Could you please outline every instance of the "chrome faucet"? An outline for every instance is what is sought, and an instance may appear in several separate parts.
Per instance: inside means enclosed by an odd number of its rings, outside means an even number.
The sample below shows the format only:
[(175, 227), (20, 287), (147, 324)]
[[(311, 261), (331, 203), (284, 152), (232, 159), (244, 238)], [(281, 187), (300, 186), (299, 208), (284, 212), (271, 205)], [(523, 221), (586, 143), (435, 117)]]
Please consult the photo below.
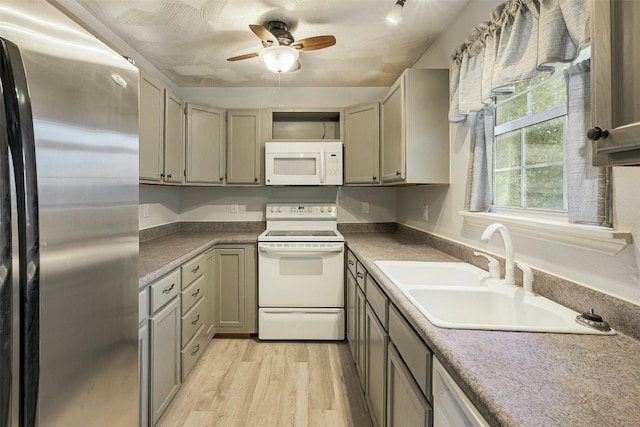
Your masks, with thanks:
[(515, 285), (514, 268), (515, 263), (514, 260), (514, 254), (513, 245), (509, 230), (503, 225), (499, 223), (494, 223), (485, 228), (480, 240), (487, 243), (497, 230), (500, 234), (504, 243), (506, 264), (505, 273), (505, 284), (510, 285)]

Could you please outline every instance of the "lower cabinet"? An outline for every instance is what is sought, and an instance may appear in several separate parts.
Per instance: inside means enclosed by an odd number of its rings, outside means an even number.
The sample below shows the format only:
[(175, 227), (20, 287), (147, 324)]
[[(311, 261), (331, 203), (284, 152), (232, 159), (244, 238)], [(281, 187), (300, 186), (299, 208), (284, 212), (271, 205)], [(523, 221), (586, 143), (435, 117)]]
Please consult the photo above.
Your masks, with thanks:
[(180, 298), (176, 297), (152, 316), (150, 322), (150, 343), (151, 347), (150, 362), (150, 396), (152, 425), (156, 423), (179, 389), (181, 384), (181, 361), (180, 357), (181, 339), (181, 323)]
[(349, 270), (346, 273), (346, 317), (347, 336), (350, 349), (354, 363), (357, 363), (358, 359), (357, 350), (357, 320), (356, 311), (357, 285), (355, 279)]
[(387, 369), (387, 356), (388, 336), (383, 326), (378, 319), (371, 306), (367, 303), (366, 310), (366, 320), (365, 324), (366, 340), (366, 382), (365, 396), (370, 409), (370, 413), (374, 426), (382, 427), (386, 425), (386, 403), (387, 379), (386, 375)]
[(365, 314), (366, 300), (364, 292), (357, 286), (356, 293), (356, 302), (357, 330), (356, 341), (358, 359), (356, 365), (362, 389), (366, 391), (366, 345)]
[(256, 250), (255, 245), (234, 245), (232, 246), (217, 246), (213, 252), (213, 265), (214, 277), (213, 282), (215, 303), (214, 318), (214, 325), (216, 333), (234, 333), (249, 334), (257, 332), (257, 294), (256, 271)]
[(387, 366), (388, 372), (387, 379), (387, 425), (401, 427), (405, 426), (428, 427), (432, 426), (432, 412), (431, 407), (420, 389), (417, 385), (408, 369), (404, 364), (394, 345), (390, 343), (388, 347), (388, 362)]
[(215, 331), (214, 322), (214, 315), (216, 308), (216, 295), (214, 289), (214, 250), (209, 250), (205, 255), (206, 270), (205, 271), (205, 290), (206, 288), (205, 296), (206, 306), (204, 322), (205, 330), (208, 339), (211, 339), (214, 335)]
[(149, 333), (148, 320), (145, 316), (144, 322), (139, 326), (138, 337), (138, 363), (139, 385), (139, 427), (149, 427), (149, 343)]

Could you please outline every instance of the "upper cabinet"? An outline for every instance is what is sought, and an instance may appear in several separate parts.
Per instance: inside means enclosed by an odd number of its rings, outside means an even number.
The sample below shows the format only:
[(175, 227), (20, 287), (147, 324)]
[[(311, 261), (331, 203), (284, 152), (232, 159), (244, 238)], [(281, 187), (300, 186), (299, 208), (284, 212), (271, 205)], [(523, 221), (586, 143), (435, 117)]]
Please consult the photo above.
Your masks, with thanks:
[(262, 168), (261, 149), (262, 145), (261, 130), (261, 111), (258, 109), (244, 109), (240, 110), (227, 110), (227, 121), (226, 125), (227, 131), (227, 184), (253, 185), (260, 185), (262, 182)]
[(158, 81), (141, 71), (140, 81), (139, 142), (139, 165), (140, 180), (148, 182), (182, 183), (182, 155), (184, 143), (184, 117), (182, 100), (172, 93)]
[(187, 125), (186, 142), (185, 182), (189, 184), (220, 185), (225, 183), (224, 109), (220, 109), (188, 103), (186, 111), (186, 121)]
[(640, 2), (616, 0), (592, 0), (593, 20), (592, 49), (592, 75), (593, 83), (592, 94), (593, 128), (588, 132), (588, 137), (593, 140), (593, 164), (597, 166), (604, 165), (640, 165), (640, 84), (638, 84), (637, 71), (640, 67), (640, 56), (638, 52), (640, 45)]
[(381, 178), (383, 183), (394, 184), (449, 184), (449, 127), (447, 119), (448, 93), (448, 70), (424, 69), (407, 69), (389, 89), (381, 103)]
[(345, 154), (344, 180), (345, 184), (378, 184), (380, 180), (380, 158), (379, 154), (380, 138), (380, 106), (378, 102), (345, 108), (345, 138), (344, 142)]

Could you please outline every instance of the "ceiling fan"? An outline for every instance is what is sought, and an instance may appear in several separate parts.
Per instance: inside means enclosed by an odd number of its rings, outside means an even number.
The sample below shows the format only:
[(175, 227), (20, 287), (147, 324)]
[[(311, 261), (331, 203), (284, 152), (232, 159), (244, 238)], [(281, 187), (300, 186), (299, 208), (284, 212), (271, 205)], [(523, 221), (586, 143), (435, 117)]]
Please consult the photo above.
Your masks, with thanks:
[(301, 65), (298, 59), (299, 52), (317, 50), (332, 46), (336, 44), (336, 38), (332, 35), (327, 35), (311, 37), (296, 41), (288, 30), (287, 24), (282, 21), (276, 20), (267, 22), (266, 27), (261, 25), (249, 25), (250, 29), (256, 36), (262, 40), (263, 49), (258, 52), (228, 58), (227, 61), (235, 61), (253, 58), (254, 57), (260, 57), (268, 68), (272, 71), (278, 73), (290, 71), (297, 71), (301, 69)]

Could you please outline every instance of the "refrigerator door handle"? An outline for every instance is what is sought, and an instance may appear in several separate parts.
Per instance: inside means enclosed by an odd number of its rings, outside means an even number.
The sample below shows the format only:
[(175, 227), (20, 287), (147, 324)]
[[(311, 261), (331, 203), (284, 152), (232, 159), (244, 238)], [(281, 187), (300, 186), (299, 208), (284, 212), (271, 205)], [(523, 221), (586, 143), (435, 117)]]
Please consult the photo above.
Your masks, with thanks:
[(20, 387), (19, 422), (21, 426), (31, 427), (36, 425), (38, 396), (40, 323), (39, 319), (40, 269), (38, 203), (35, 143), (32, 112), (25, 71), (18, 47), (10, 41), (0, 38), (2, 85), (6, 88), (3, 92), (8, 134), (8, 143), (11, 153), (15, 178), (18, 232), (20, 307)]
[[(13, 322), (13, 312), (12, 305), (13, 299), (12, 266), (11, 191), (10, 186), (8, 132), (4, 101), (5, 84), (1, 74), (4, 66), (0, 65), (0, 72), (0, 418), (0, 427), (7, 427), (10, 423), (10, 413), (12, 382)], [(4, 64), (3, 58), (0, 63)]]

